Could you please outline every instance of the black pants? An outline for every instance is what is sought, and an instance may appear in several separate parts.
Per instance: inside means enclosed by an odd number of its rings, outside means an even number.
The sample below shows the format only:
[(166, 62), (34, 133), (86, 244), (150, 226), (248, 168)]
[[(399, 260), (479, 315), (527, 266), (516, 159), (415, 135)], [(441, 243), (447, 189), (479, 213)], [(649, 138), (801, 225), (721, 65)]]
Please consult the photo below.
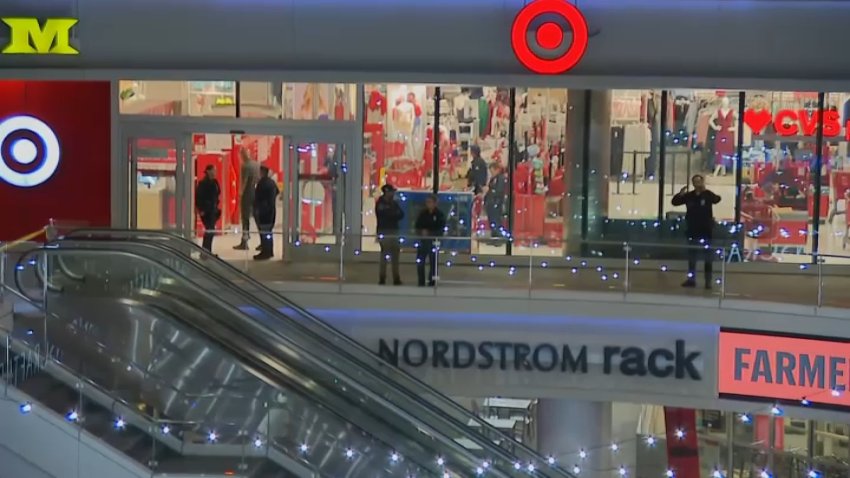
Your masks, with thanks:
[(503, 205), (500, 203), (492, 204), (494, 203), (485, 203), (485, 208), (487, 213), (488, 221), (490, 225), (490, 234), (492, 238), (502, 237), (502, 231), (504, 215), (503, 214)]
[(215, 230), (217, 219), (217, 213), (210, 211), (204, 213), (201, 219), (205, 230), (203, 236), (202, 247), (208, 251), (212, 251), (213, 240), (216, 234)]
[(255, 217), (260, 233), (260, 255), (270, 257), (274, 255), (273, 237), (273, 233), (272, 233), (275, 222), (275, 214)]
[(704, 275), (706, 284), (711, 284), (712, 278), (712, 262), (715, 251), (711, 246), (711, 236), (702, 234), (704, 235), (696, 235), (689, 237), (688, 242), (689, 246), (688, 255), (688, 276), (689, 280), (696, 280), (696, 266), (699, 254), (703, 256), (705, 265), (704, 268)]
[(430, 271), (428, 282), (429, 286), (433, 284), (435, 280), (436, 270), (436, 252), (435, 245), (433, 240), (421, 240), (417, 250), (417, 264), (418, 284), (422, 286), (426, 285), (425, 274), (425, 265), (426, 259), (430, 264)]
[(382, 283), (386, 280), (387, 272), (387, 261), (392, 264), (393, 281), (400, 282), (400, 268), (399, 264), (400, 258), (400, 246), (398, 236), (391, 235), (379, 239), (381, 254), (379, 269), (379, 278)]

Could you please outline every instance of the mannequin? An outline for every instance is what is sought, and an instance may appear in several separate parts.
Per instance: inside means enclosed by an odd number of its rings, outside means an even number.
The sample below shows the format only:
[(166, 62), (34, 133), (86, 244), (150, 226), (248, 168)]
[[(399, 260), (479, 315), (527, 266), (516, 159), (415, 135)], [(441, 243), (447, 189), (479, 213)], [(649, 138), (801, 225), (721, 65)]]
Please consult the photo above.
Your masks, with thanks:
[(415, 116), (415, 106), (407, 100), (405, 92), (402, 92), (395, 100), (395, 104), (392, 111), (391, 122), (391, 135), (395, 141), (403, 141), (405, 145), (404, 155), (409, 158), (415, 157), (413, 139)]
[(724, 96), (720, 100), (720, 105), (716, 113), (711, 117), (710, 124), (716, 135), (714, 152), (715, 156), (715, 165), (714, 176), (727, 176), (727, 166), (735, 154), (735, 133), (737, 129), (737, 113), (730, 106), (730, 101), (728, 97)]

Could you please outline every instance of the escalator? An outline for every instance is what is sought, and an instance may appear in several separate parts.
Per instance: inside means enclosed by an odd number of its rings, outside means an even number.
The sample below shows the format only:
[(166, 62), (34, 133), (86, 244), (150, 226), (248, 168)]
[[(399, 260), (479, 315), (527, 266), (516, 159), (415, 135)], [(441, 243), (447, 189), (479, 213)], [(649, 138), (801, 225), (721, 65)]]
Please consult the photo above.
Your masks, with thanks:
[(121, 231), (78, 231), (55, 243), (22, 255), (14, 267), (15, 293), (32, 308), (30, 315), (17, 317), (11, 339), (17, 355), (37, 349), (62, 351), (50, 361), (54, 374), (45, 367), (19, 387), (36, 398), (60, 403), (46, 405), (63, 413), (81, 381), (92, 391), (74, 411), (87, 418), (85, 426), (100, 427), (98, 437), (115, 425), (116, 407), (124, 411), (125, 428), (139, 428), (135, 443), (116, 446), (132, 456), (147, 457), (146, 466), (175, 473), (203, 467), (226, 468), (227, 463), (244, 476), (477, 476), (568, 476), (563, 470), (500, 433), (447, 398), (378, 359), (367, 350), (293, 304), (188, 242), (167, 234)]

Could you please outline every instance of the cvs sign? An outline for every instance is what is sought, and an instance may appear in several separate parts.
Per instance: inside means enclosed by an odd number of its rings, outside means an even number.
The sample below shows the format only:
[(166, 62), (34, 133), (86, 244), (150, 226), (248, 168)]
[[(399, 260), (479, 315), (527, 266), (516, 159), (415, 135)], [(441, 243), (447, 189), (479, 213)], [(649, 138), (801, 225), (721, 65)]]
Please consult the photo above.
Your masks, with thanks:
[[(789, 109), (779, 110), (775, 115), (766, 110), (755, 110), (751, 108), (745, 111), (744, 120), (755, 135), (761, 134), (766, 127), (772, 124), (777, 134), (784, 137), (793, 136), (815, 136), (820, 123), (823, 122), (823, 137), (838, 137), (841, 133), (842, 127), (839, 112), (830, 110), (824, 111), (811, 111), (804, 109), (795, 110)], [(845, 138), (850, 141), (850, 128), (845, 128)], [(850, 120), (847, 125), (850, 126)]]
[(80, 52), (71, 45), (70, 38), (71, 29), (78, 23), (78, 19), (70, 18), (53, 18), (45, 20), (43, 25), (35, 18), (0, 18), (0, 20), (7, 25), (10, 31), (9, 42), (0, 53), (5, 54), (50, 55), (76, 55)]
[(778, 336), (752, 332), (721, 330), (719, 344), (718, 390), (721, 396), (736, 397), (749, 397), (835, 406), (850, 407), (850, 395), (846, 392), (850, 383), (850, 343), (827, 339)]

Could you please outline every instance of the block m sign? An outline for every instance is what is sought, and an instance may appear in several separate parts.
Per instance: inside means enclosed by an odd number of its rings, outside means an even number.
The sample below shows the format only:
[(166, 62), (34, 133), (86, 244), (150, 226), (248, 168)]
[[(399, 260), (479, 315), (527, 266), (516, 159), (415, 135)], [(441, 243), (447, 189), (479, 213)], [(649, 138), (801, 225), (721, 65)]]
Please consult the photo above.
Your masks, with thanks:
[(53, 18), (45, 20), (42, 25), (37, 18), (0, 18), (0, 20), (8, 26), (10, 31), (9, 42), (0, 53), (5, 54), (50, 55), (76, 55), (80, 52), (71, 45), (70, 39), (71, 35), (71, 29), (78, 23), (78, 19), (70, 18)]

